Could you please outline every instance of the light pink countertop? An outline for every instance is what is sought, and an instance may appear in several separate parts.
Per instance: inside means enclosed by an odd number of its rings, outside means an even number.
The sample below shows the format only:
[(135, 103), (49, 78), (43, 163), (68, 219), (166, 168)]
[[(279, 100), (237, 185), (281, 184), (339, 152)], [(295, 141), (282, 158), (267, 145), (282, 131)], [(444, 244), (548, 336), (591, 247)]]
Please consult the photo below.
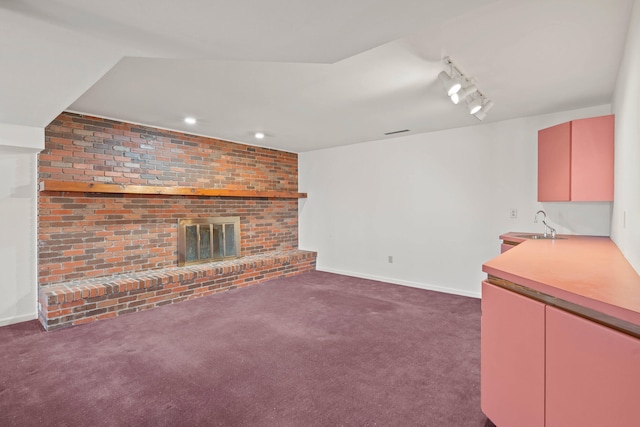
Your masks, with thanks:
[(608, 237), (568, 236), (563, 240), (534, 240), (518, 238), (517, 235), (528, 233), (506, 233), (501, 239), (521, 243), (483, 265), (483, 271), (489, 274), (548, 295), (640, 326), (640, 277), (627, 261), (618, 248)]

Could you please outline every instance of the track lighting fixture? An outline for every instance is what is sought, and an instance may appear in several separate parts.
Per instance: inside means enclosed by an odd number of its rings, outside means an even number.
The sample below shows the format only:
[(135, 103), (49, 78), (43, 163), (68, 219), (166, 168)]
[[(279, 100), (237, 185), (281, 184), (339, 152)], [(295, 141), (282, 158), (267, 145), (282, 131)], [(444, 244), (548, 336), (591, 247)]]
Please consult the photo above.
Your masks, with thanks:
[(464, 101), (470, 113), (480, 120), (483, 120), (490, 108), (494, 105), (493, 101), (488, 100), (475, 84), (475, 79), (466, 77), (452, 61), (448, 56), (443, 59), (445, 65), (449, 67), (449, 72), (445, 71), (441, 71), (438, 76), (443, 85), (445, 91), (455, 105)]

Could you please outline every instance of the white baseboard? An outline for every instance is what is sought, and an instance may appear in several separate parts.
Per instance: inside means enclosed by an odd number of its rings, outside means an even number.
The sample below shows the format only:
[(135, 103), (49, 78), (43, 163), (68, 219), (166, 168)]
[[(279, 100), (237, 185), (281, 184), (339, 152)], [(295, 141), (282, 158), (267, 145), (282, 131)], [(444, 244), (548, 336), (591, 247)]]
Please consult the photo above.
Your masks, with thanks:
[(34, 314), (29, 314), (0, 319), (0, 327), (9, 325), (23, 322), (37, 319), (37, 313), (32, 313)]
[(373, 275), (340, 270), (328, 268), (317, 268), (317, 271), (321, 271), (354, 277), (372, 280), (411, 287), (428, 290), (463, 296), (475, 298), (481, 298), (481, 292), (473, 292), (466, 290), (452, 288), (403, 280), (387, 277), (377, 276)]

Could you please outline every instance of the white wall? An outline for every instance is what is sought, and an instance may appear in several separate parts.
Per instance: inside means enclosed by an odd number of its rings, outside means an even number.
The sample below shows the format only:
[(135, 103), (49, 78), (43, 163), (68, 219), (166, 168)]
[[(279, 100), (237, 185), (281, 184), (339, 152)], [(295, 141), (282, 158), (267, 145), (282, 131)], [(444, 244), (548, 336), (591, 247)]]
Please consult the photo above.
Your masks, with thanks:
[[(573, 119), (608, 114), (611, 107), (607, 105), (581, 110), (390, 139), (299, 154), (299, 191), (309, 192), (309, 198), (300, 202), (300, 248), (318, 251), (318, 269), (471, 296), (480, 296), (480, 282), (485, 276), (481, 271), (481, 264), (499, 254), (499, 234), (511, 231), (543, 232), (543, 225), (533, 223), (536, 210), (544, 208), (559, 233), (610, 235), (611, 203), (537, 203), (537, 130)], [(509, 208), (518, 208), (518, 220), (509, 219)], [(387, 263), (391, 254), (394, 263)]]
[(37, 318), (37, 153), (44, 147), (44, 129), (0, 124), (0, 308), (0, 326)]
[(32, 127), (28, 126), (0, 123), (0, 147), (11, 148), (16, 148), (24, 152), (29, 149), (33, 152), (38, 152), (44, 150), (44, 128)]
[(640, 10), (640, 3), (636, 0), (631, 18), (624, 56), (620, 69), (612, 108), (616, 115), (615, 164), (615, 176), (614, 205), (612, 223), (612, 238), (635, 269), (640, 274), (640, 78)]

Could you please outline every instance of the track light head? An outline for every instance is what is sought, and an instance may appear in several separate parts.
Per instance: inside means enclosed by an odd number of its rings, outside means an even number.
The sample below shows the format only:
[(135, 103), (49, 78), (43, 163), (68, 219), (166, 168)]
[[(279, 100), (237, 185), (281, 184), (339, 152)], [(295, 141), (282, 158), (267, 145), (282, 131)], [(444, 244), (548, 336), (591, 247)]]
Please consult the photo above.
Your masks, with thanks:
[(439, 73), (438, 77), (441, 81), (448, 96), (455, 94), (460, 90), (462, 86), (459, 80), (455, 77), (450, 76), (444, 71)]
[(465, 100), (467, 96), (468, 96), (474, 93), (478, 90), (476, 86), (472, 84), (463, 88), (456, 93), (450, 96), (451, 99), (453, 103), (457, 105), (460, 102)]
[(483, 106), (482, 102), (482, 98), (478, 96), (473, 97), (467, 100), (467, 107), (469, 111), (470, 114), (475, 114), (479, 112)]
[(487, 100), (484, 104), (480, 111), (478, 111), (475, 115), (475, 117), (482, 121), (486, 118), (487, 112), (493, 107), (494, 103), (493, 101), (489, 100)]

